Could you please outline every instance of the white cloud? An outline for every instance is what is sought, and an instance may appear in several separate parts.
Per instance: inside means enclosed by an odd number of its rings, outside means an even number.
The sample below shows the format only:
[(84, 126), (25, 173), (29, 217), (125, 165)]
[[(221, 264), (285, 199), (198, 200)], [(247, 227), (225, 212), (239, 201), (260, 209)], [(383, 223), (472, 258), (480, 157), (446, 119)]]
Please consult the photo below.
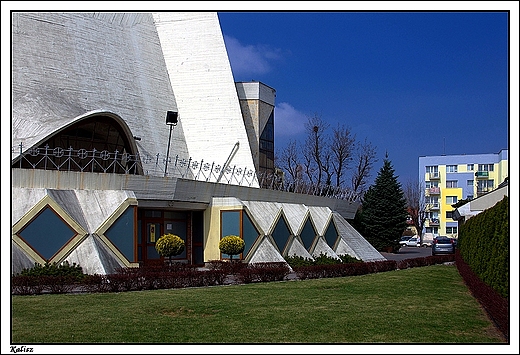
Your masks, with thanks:
[(275, 132), (276, 136), (284, 137), (297, 136), (305, 131), (305, 124), (309, 118), (304, 114), (296, 110), (293, 106), (285, 102), (283, 102), (276, 105), (275, 110), (274, 118), (275, 124)]
[(230, 62), (234, 76), (237, 77), (245, 75), (255, 75), (268, 73), (272, 68), (269, 61), (281, 59), (280, 50), (273, 49), (266, 45), (243, 45), (235, 38), (225, 35), (224, 34), (224, 39)]

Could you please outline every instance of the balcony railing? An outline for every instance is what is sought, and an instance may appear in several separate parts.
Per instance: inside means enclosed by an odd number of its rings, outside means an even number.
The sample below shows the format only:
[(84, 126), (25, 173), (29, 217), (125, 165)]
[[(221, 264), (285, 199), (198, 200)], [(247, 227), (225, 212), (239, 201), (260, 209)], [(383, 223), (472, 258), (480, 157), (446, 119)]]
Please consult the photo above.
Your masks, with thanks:
[(37, 148), (32, 148), (22, 153), (22, 144), (12, 148), (12, 153), (20, 153), (17, 157), (12, 160), (12, 168), (70, 171), (160, 176), (178, 177), (193, 180), (215, 182), (249, 187), (254, 186), (255, 182), (263, 189), (276, 190), (353, 201), (359, 200), (360, 195), (347, 188), (328, 185), (311, 184), (303, 180), (290, 181), (281, 174), (267, 172), (261, 173), (254, 170), (235, 166), (223, 167), (219, 164), (193, 160), (193, 158), (169, 157), (168, 173), (165, 173), (166, 157), (159, 153), (154, 156), (148, 155), (132, 155), (127, 153), (102, 151), (97, 150), (52, 148), (48, 146)]
[(426, 205), (429, 210), (438, 210), (440, 207), (439, 203), (427, 203)]
[(487, 171), (477, 171), (475, 174), (476, 177), (479, 178), (484, 178), (484, 179), (489, 177), (489, 172)]
[(440, 224), (440, 220), (438, 219), (429, 219), (429, 226), (439, 226)]
[(431, 172), (429, 173), (428, 174), (429, 180), (436, 180), (440, 179), (440, 173), (436, 172)]
[(483, 188), (481, 187), (482, 188), (477, 188), (477, 196), (480, 196), (488, 193), (489, 192), (493, 191), (494, 189), (495, 188), (487, 187)]
[(440, 194), (440, 187), (430, 187), (428, 190), (429, 194), (432, 195), (436, 195)]

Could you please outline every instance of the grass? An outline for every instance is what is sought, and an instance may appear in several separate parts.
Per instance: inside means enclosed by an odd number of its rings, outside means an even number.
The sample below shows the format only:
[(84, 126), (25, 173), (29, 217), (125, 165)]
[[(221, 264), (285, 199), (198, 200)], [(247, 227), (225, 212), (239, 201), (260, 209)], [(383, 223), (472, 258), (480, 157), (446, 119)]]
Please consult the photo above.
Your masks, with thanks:
[(89, 343), (335, 343), (498, 343), (503, 342), (477, 302), (468, 291), (454, 265), (437, 265), (354, 277), (179, 289), (116, 293), (12, 296), (12, 344)]

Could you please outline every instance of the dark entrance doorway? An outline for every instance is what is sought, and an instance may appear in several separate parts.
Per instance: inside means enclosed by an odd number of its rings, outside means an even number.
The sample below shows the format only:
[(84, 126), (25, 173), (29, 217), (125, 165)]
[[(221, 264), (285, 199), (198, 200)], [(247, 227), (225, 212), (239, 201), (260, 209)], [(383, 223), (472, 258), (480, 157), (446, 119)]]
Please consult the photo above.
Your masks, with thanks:
[(172, 260), (200, 266), (204, 263), (203, 258), (203, 211), (181, 211), (150, 209), (139, 209), (138, 216), (138, 229), (137, 252), (138, 261), (144, 265), (157, 264), (163, 264), (165, 258), (160, 256), (155, 249), (155, 244), (162, 235), (170, 233), (177, 235), (185, 241), (185, 250), (179, 255), (172, 257)]

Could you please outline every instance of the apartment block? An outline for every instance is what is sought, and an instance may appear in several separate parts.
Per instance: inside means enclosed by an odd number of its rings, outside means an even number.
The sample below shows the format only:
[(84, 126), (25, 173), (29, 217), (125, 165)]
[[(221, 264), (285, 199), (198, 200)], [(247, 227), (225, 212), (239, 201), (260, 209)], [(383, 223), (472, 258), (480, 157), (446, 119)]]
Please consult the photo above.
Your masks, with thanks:
[(424, 196), (427, 215), (424, 232), (458, 238), (458, 222), (452, 219), (454, 209), (453, 205), (462, 200), (471, 200), (494, 190), (508, 177), (508, 150), (504, 149), (495, 154), (456, 155), (424, 156), (419, 157), (419, 180), (424, 189)]

